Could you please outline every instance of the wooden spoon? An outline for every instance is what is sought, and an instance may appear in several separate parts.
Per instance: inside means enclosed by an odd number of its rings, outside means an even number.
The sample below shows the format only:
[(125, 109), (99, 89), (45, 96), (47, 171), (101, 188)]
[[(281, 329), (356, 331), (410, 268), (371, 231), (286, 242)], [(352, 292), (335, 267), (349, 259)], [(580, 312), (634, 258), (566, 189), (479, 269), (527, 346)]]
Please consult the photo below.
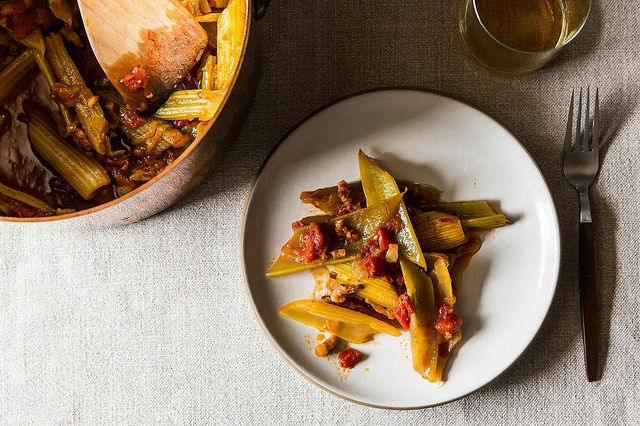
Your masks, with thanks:
[[(86, 32), (96, 58), (109, 79), (130, 107), (140, 111), (155, 109), (162, 105), (171, 93), (199, 60), (208, 42), (207, 34), (201, 26), (177, 0), (78, 0)], [(141, 83), (143, 87), (131, 89), (124, 84), (123, 80), (127, 74), (133, 83)], [(130, 73), (138, 66), (136, 77), (132, 79)], [(139, 78), (146, 73), (146, 78)], [(139, 72), (141, 66), (144, 72)]]

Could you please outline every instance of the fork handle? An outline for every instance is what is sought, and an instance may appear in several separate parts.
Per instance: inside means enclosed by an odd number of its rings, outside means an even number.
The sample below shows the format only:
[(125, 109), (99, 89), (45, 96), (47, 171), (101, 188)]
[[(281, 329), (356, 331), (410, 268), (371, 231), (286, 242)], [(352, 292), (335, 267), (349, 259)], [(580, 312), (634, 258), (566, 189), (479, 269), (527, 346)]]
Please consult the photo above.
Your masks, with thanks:
[(591, 382), (596, 380), (597, 339), (597, 303), (595, 258), (592, 223), (590, 222), (581, 222), (579, 225), (579, 284), (581, 307), (583, 342), (585, 362), (588, 381)]

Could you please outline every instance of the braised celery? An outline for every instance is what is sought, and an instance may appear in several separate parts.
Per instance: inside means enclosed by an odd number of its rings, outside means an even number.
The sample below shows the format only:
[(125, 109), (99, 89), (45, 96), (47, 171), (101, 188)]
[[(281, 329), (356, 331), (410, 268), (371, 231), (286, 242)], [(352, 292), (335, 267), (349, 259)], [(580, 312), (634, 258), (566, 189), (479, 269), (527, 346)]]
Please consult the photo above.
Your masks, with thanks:
[(54, 214), (54, 209), (46, 203), (39, 199), (23, 192), (14, 189), (1, 183), (0, 184), (0, 194), (39, 210), (50, 214)]
[(360, 278), (354, 273), (351, 262), (336, 263), (338, 264), (327, 265), (328, 270), (336, 275), (336, 280), (341, 283), (362, 286), (354, 293), (358, 296), (372, 303), (388, 308), (393, 308), (399, 305), (399, 298), (392, 284), (382, 278)]
[(202, 69), (201, 86), (202, 89), (211, 90), (215, 89), (215, 76), (216, 60), (216, 56), (209, 54), (205, 61)]
[(491, 229), (496, 228), (507, 225), (507, 220), (505, 216), (501, 214), (493, 214), (493, 215), (481, 217), (466, 219), (462, 219), (461, 223), (464, 228), (487, 229)]
[(119, 118), (118, 123), (118, 127), (133, 145), (145, 147), (145, 153), (155, 156), (159, 155), (171, 147), (178, 148), (186, 146), (191, 142), (192, 138), (185, 134), (170, 123), (166, 121), (152, 118), (144, 119), (144, 123), (138, 127), (131, 126), (124, 117), (126, 110), (126, 106), (121, 96), (117, 93), (113, 91), (105, 91), (99, 93), (102, 99), (107, 102), (113, 102), (115, 110)]
[(0, 73), (0, 101), (2, 101), (16, 86), (19, 81), (27, 76), (30, 70), (36, 65), (34, 52), (30, 49), (26, 49), (23, 53), (10, 62)]
[(191, 120), (198, 119), (201, 121), (207, 121), (212, 119), (217, 111), (223, 100), (225, 92), (220, 90), (196, 89), (198, 90), (189, 90), (177, 91), (173, 93), (162, 107), (155, 112), (154, 117), (165, 120)]
[(479, 238), (471, 237), (467, 243), (457, 248), (455, 252), (455, 262), (452, 267), (450, 273), (453, 285), (457, 294), (458, 290), (459, 291), (462, 281), (463, 274), (470, 262), (472, 258), (481, 248), (482, 242)]
[(441, 202), (429, 207), (429, 210), (444, 212), (458, 217), (461, 219), (467, 219), (495, 215), (494, 211), (486, 201), (460, 201), (458, 202)]
[[(319, 188), (313, 191), (303, 191), (300, 195), (300, 199), (302, 203), (312, 205), (329, 215), (337, 215), (340, 201), (337, 185), (332, 187)], [(439, 189), (433, 186), (427, 185), (405, 180), (397, 179), (396, 181), (400, 189), (406, 189), (408, 194), (411, 194), (413, 198), (420, 200), (420, 204), (429, 206), (438, 202), (441, 193)], [(348, 184), (350, 190), (353, 198), (365, 197), (361, 182), (357, 181)]]
[(456, 217), (445, 213), (429, 211), (418, 215), (413, 218), (413, 222), (421, 245), (424, 250), (433, 251), (441, 251), (450, 249), (465, 243), (467, 239), (462, 227), (460, 220)]
[(32, 31), (25, 37), (17, 40), (23, 45), (30, 49), (32, 49), (44, 56), (45, 50), (45, 45), (44, 38), (41, 29), (37, 27)]
[(31, 111), (28, 126), (28, 131), (32, 145), (37, 153), (42, 156), (85, 200), (91, 199), (96, 190), (110, 182), (109, 176), (103, 167), (95, 160), (81, 153), (72, 147), (59, 137), (52, 122), (48, 118), (38, 111)]
[(447, 340), (441, 335), (438, 336), (439, 348), (441, 344), (442, 345), (446, 345), (446, 350), (439, 351), (439, 353), (436, 370), (435, 379), (436, 383), (443, 381), (444, 373), (445, 368), (447, 363), (456, 344), (459, 343), (462, 338), (462, 335), (460, 331), (457, 331), (451, 339)]
[(229, 0), (227, 5), (218, 18), (217, 27), (217, 68), (216, 89), (223, 89), (228, 88), (238, 63), (242, 51), (246, 18), (247, 13), (245, 0)]
[[(367, 200), (367, 205), (376, 205), (400, 193), (398, 186), (394, 178), (387, 172), (380, 167), (373, 159), (369, 157), (360, 149), (358, 156), (360, 175), (364, 192)], [(403, 227), (396, 233), (396, 240), (399, 245), (401, 254), (422, 268), (426, 268), (425, 260), (418, 239), (414, 230), (406, 207), (402, 200), (398, 210), (398, 214), (403, 223)]]
[[(52, 90), (57, 81), (49, 63), (45, 57), (39, 52), (35, 51), (34, 56), (36, 62), (43, 76), (50, 88)], [(69, 109), (62, 104), (63, 103), (58, 102), (57, 104), (62, 117), (66, 127), (65, 132), (67, 134), (72, 130), (73, 124), (73, 117)]]
[(321, 301), (312, 301), (309, 308), (308, 313), (319, 316), (328, 320), (338, 321), (346, 323), (366, 325), (377, 331), (394, 336), (400, 336), (400, 331), (395, 327), (387, 323), (365, 314), (346, 308), (325, 302)]
[[(327, 222), (332, 224), (341, 219), (347, 227), (359, 233), (360, 237), (356, 242), (348, 244), (344, 247), (346, 254), (345, 258), (333, 259), (323, 259), (310, 263), (300, 263), (283, 253), (269, 269), (266, 274), (267, 277), (274, 277), (313, 268), (322, 265), (344, 262), (352, 259), (352, 257), (360, 251), (366, 242), (374, 236), (378, 227), (384, 226), (391, 218), (397, 214), (403, 193), (398, 195), (390, 199), (379, 205), (360, 210), (340, 217), (333, 218)], [(285, 244), (284, 248), (297, 246), (301, 237), (308, 228), (308, 226), (296, 229), (292, 238)]]
[(445, 263), (448, 267), (450, 263), (450, 256), (446, 254), (442, 253), (430, 252), (425, 252), (424, 254), (423, 252), (427, 265), (428, 269), (432, 269), (434, 266), (435, 262), (439, 259), (440, 259), (445, 262)]
[(45, 41), (46, 47), (46, 52), (45, 57), (49, 62), (58, 80), (65, 85), (78, 87), (79, 91), (75, 98), (75, 103), (74, 108), (77, 114), (83, 130), (95, 151), (100, 154), (106, 154), (111, 153), (110, 141), (107, 136), (107, 132), (108, 124), (105, 118), (102, 108), (98, 102), (93, 102), (94, 96), (90, 89), (86, 85), (84, 80), (68, 53), (60, 35), (55, 33), (48, 36)]
[(431, 382), (437, 381), (438, 341), (438, 335), (432, 326), (436, 317), (436, 312), (433, 285), (429, 277), (417, 266), (401, 256), (400, 262), (407, 292), (413, 311), (410, 317), (410, 340), (413, 366), (415, 371)]
[[(333, 216), (337, 215), (340, 202), (337, 185), (332, 187), (320, 188), (313, 191), (302, 191), (299, 198), (302, 203), (312, 205), (320, 210), (325, 214)], [(361, 182), (357, 182), (349, 183), (348, 186), (353, 199), (365, 198)]]
[(320, 331), (333, 334), (351, 343), (358, 344), (363, 343), (371, 338), (377, 331), (365, 324), (354, 324), (346, 322), (328, 320), (324, 317), (309, 313), (313, 301), (309, 300), (297, 300), (289, 303), (279, 308), (278, 313), (286, 317), (313, 327)]
[(70, 0), (49, 0), (48, 2), (51, 10), (54, 15), (55, 16), (69, 26), (72, 26), (73, 22), (73, 10), (69, 1)]
[(453, 290), (451, 277), (446, 262), (441, 258), (439, 258), (434, 261), (429, 274), (430, 278), (438, 290), (438, 296), (437, 305), (444, 303), (450, 306), (453, 306), (456, 300), (454, 291)]
[(429, 206), (429, 210), (447, 213), (455, 216), (459, 218), (463, 227), (467, 228), (490, 229), (506, 225), (507, 221), (505, 216), (501, 214), (497, 214), (486, 201), (463, 201), (459, 202), (439, 203)]

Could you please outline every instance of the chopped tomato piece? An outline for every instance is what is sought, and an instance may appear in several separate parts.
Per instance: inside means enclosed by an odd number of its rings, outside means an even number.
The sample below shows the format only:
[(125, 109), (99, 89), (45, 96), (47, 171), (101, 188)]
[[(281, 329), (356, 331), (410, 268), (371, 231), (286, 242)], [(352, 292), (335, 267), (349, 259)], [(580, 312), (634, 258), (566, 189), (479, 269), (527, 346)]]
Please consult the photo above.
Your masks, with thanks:
[(39, 22), (38, 16), (35, 11), (28, 11), (21, 14), (12, 15), (11, 20), (13, 27), (13, 34), (14, 38), (19, 39), (24, 39), (38, 26)]
[[(358, 255), (354, 261), (354, 268), (364, 272), (369, 278), (381, 277), (386, 279), (392, 283), (393, 279), (389, 271), (390, 264), (386, 262), (385, 253), (389, 246), (390, 238), (387, 232), (383, 228), (378, 228), (377, 237), (367, 241), (363, 249)], [(386, 244), (384, 251), (380, 244)]]
[(145, 69), (141, 66), (134, 66), (130, 73), (126, 74), (121, 81), (131, 92), (135, 92), (141, 88), (145, 89), (147, 87), (149, 78)]
[(393, 314), (404, 330), (408, 330), (410, 327), (410, 315), (414, 312), (409, 299), (405, 293), (399, 296), (400, 302), (398, 306), (393, 309)]
[(387, 267), (387, 263), (385, 257), (371, 255), (364, 258), (363, 262), (365, 267), (366, 272), (369, 277), (382, 277), (386, 279), (391, 282), (392, 279), (388, 272)]
[(462, 324), (462, 320), (460, 317), (453, 313), (453, 308), (448, 305), (444, 303), (439, 307), (438, 315), (434, 323), (434, 327), (438, 333), (439, 333), (447, 339), (451, 338), (453, 334), (460, 330)]
[(148, 121), (134, 110), (127, 108), (122, 114), (121, 120), (128, 126), (135, 129), (141, 127)]
[(63, 83), (55, 83), (51, 90), (51, 95), (53, 100), (60, 103), (67, 107), (73, 107), (77, 103), (76, 98), (80, 91), (80, 87), (75, 85), (67, 85)]
[(173, 123), (176, 128), (181, 129), (191, 123), (191, 121), (189, 120), (175, 120)]
[(317, 259), (326, 257), (328, 245), (320, 227), (317, 222), (311, 222), (308, 229), (300, 236), (300, 260), (305, 263), (309, 263)]
[(353, 368), (362, 358), (362, 353), (352, 348), (347, 348), (338, 354), (338, 358), (340, 367), (345, 368)]
[(389, 235), (387, 230), (383, 228), (378, 228), (377, 231), (379, 243), (380, 250), (387, 250), (391, 241), (391, 239)]

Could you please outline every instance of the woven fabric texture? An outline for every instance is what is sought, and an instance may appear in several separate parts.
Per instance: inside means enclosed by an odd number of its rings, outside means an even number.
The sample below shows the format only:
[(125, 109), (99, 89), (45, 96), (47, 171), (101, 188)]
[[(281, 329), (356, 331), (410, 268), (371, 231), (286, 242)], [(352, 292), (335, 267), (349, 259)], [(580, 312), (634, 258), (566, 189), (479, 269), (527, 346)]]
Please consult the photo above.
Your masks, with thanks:
[[(241, 135), (218, 170), (178, 205), (143, 222), (117, 228), (77, 231), (53, 227), (0, 224), (0, 424), (109, 424), (113, 423), (240, 424), (636, 424), (640, 422), (639, 231), (640, 169), (639, 160), (640, 118), (640, 16), (635, 2), (594, 1), (592, 16), (582, 34), (549, 66), (528, 76), (507, 79), (482, 71), (466, 57), (455, 29), (454, 2), (437, 0), (331, 1), (275, 0), (255, 29), (260, 39), (261, 68), (255, 100)], [(427, 87), (463, 100), (489, 113), (515, 133), (540, 165), (557, 203), (563, 243), (561, 272), (556, 297), (541, 331), (519, 361), (494, 382), (462, 400), (427, 410), (396, 412), (358, 406), (325, 393), (300, 377), (276, 354), (262, 334), (246, 302), (238, 257), (238, 236), (243, 207), (253, 177), (273, 145), (296, 122), (328, 101), (364, 89), (395, 85)], [(571, 87), (599, 85), (606, 146), (601, 174), (592, 189), (600, 291), (601, 350), (605, 357), (601, 382), (587, 384), (584, 371), (577, 283), (577, 195), (564, 179), (561, 168), (561, 145)]]

